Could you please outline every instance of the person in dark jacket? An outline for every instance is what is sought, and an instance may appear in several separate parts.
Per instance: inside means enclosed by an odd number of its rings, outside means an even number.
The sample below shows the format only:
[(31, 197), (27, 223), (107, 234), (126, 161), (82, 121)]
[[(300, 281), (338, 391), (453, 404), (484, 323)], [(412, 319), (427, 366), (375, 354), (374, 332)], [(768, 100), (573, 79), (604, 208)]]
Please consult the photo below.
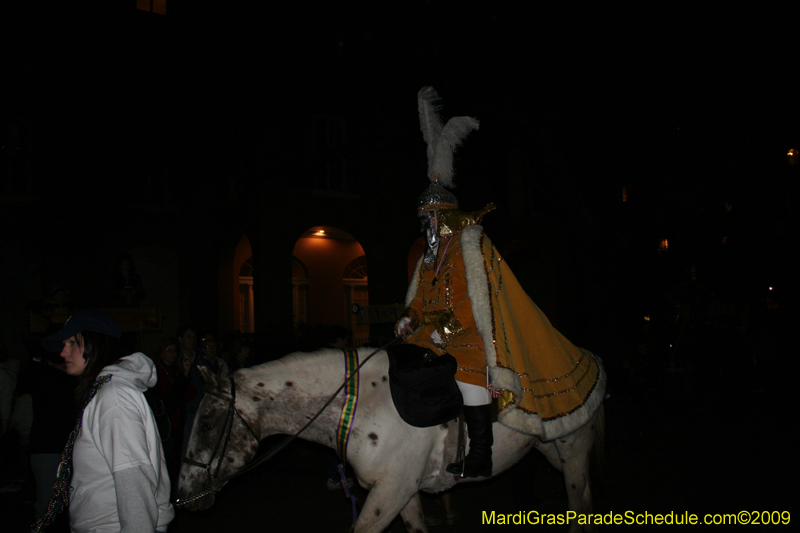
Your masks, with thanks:
[(76, 378), (67, 375), (63, 361), (57, 354), (47, 353), (39, 358), (35, 358), (31, 366), (30, 387), (32, 397), (33, 417), (30, 439), (30, 462), (36, 485), (35, 520), (43, 516), (52, 495), (53, 484), (62, 455), (64, 444), (73, 428), (77, 412), (73, 403), (63, 400), (72, 396), (77, 382)]
[(156, 365), (158, 382), (154, 390), (158, 391), (158, 397), (164, 417), (168, 418), (168, 425), (164, 428), (159, 428), (162, 433), (161, 437), (165, 452), (165, 457), (173, 491), (177, 490), (177, 477), (179, 473), (181, 462), (181, 449), (183, 438), (184, 426), (186, 422), (186, 402), (190, 402), (194, 399), (195, 393), (194, 387), (190, 387), (188, 377), (192, 364), (191, 360), (181, 358), (178, 363), (178, 343), (176, 339), (167, 337), (160, 344)]

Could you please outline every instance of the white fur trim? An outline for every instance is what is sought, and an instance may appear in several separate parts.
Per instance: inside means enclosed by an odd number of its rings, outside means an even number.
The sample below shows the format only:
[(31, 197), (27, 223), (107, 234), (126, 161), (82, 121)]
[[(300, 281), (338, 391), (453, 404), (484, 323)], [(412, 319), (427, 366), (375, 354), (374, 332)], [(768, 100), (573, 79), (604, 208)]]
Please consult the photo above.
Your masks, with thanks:
[(489, 292), (489, 286), (482, 253), (481, 238), (484, 229), (478, 225), (472, 225), (463, 229), (461, 233), (462, 255), (465, 267), (468, 294), (470, 301), (479, 336), (483, 342), (486, 362), (490, 369), (496, 368), (496, 352), (494, 343), (492, 322), (491, 299)]
[(407, 290), (405, 305), (407, 308), (416, 296), (419, 283), (419, 274), (424, 254), (420, 258), (417, 263)]

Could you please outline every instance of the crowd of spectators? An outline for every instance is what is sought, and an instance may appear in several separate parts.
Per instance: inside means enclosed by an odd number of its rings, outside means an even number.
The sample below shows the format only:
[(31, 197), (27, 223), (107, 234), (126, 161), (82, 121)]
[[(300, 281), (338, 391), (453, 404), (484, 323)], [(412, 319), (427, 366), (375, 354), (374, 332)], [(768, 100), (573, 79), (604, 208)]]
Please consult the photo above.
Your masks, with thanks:
[[(78, 416), (73, 400), (77, 383), (76, 377), (66, 374), (63, 358), (58, 354), (43, 350), (38, 342), (30, 341), (28, 348), (29, 354), (9, 354), (4, 343), (0, 343), (0, 497), (7, 503), (12, 502), (20, 524), (31, 524), (45, 513), (64, 448)], [(240, 334), (223, 336), (219, 339), (206, 331), (200, 333), (194, 326), (184, 325), (179, 328), (175, 336), (161, 338), (157, 348), (146, 354), (154, 361), (159, 380), (145, 395), (155, 416), (163, 447), (174, 498), (182, 458), (199, 404), (204, 394), (202, 378), (197, 366), (204, 366), (223, 378), (254, 363), (253, 340)], [(47, 531), (69, 531), (67, 513), (62, 513)]]

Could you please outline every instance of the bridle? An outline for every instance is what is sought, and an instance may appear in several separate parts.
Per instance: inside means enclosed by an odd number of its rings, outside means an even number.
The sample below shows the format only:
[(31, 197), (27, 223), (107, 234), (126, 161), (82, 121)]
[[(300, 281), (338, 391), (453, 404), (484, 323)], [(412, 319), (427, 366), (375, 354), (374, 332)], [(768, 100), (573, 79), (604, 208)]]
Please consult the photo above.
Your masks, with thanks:
[[(199, 493), (188, 498), (175, 500), (174, 506), (180, 507), (205, 496), (219, 491), (231, 478), (235, 477), (239, 473), (220, 479), (220, 471), (231, 436), (234, 418), (238, 418), (258, 444), (260, 440), (249, 424), (235, 408), (236, 388), (232, 375), (229, 379), (231, 386), (230, 396), (214, 391), (207, 391), (206, 393), (229, 403), (222, 431), (211, 455), (207, 463), (202, 463), (185, 456), (182, 461), (187, 464), (205, 469), (207, 473), (207, 487)], [(220, 449), (219, 458), (215, 472), (212, 475), (212, 464)], [(213, 488), (212, 483), (215, 479), (219, 488)]]
[[(219, 473), (226, 448), (229, 441), (234, 415), (238, 417), (259, 444), (260, 440), (247, 422), (235, 408), (235, 398), (236, 392), (235, 385), (232, 375), (229, 379), (231, 383), (231, 397), (213, 391), (205, 393), (230, 402), (225, 421), (225, 427), (217, 443), (208, 463), (201, 463), (186, 457), (182, 458), (184, 463), (205, 469), (207, 473), (207, 487), (199, 493), (183, 499), (178, 499), (174, 502), (173, 507), (181, 507), (206, 496), (220, 491), (223, 486), (231, 479), (253, 469), (268, 460), (289, 444), (308, 428), (315, 421), (366, 363), (370, 359), (379, 352), (403, 340), (402, 337), (396, 337), (371, 353), (356, 367), (352, 373), (333, 394), (317, 413), (296, 433), (287, 437), (278, 445), (270, 451), (226, 478), (220, 480)], [(211, 465), (221, 444), (222, 450), (215, 474), (211, 474)], [(212, 482), (215, 477), (218, 481), (218, 488), (212, 488)]]

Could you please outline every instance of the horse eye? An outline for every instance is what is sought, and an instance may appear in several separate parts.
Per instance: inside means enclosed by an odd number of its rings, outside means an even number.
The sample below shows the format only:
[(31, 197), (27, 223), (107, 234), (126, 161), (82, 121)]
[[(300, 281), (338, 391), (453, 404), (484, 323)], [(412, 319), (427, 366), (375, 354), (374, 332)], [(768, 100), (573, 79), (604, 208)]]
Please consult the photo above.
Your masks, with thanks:
[(208, 424), (205, 424), (202, 428), (203, 431), (207, 432), (211, 430), (212, 429), (212, 425)]

